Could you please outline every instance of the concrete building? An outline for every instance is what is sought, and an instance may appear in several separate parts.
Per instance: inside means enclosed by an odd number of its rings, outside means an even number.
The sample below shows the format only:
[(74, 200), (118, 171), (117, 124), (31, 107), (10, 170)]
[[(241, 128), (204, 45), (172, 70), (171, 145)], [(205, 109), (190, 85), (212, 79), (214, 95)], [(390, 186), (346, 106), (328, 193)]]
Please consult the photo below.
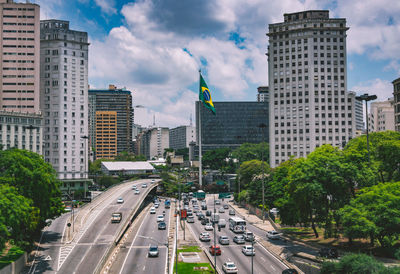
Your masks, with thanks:
[(395, 131), (395, 127), (394, 118), (395, 118), (394, 111), (394, 99), (390, 97), (387, 101), (379, 102), (372, 102), (370, 105), (369, 118), (368, 116), (369, 130), (371, 132), (377, 132), (389, 130)]
[(392, 82), (394, 90), (393, 92), (394, 98), (394, 115), (395, 131), (400, 132), (400, 78), (397, 78)]
[(169, 130), (169, 148), (174, 149), (180, 149), (187, 148), (189, 147), (189, 143), (193, 141), (195, 142), (196, 140), (196, 128), (192, 126), (180, 126)]
[(144, 131), (137, 136), (138, 147), (140, 154), (146, 156), (147, 159), (154, 159), (163, 158), (164, 150), (169, 147), (169, 128), (161, 127), (157, 127), (153, 128), (150, 128)]
[(29, 3), (15, 3), (11, 0), (0, 0), (0, 11), (1, 15), (0, 34), (0, 45), (1, 49), (0, 68), (2, 75), (0, 82), (0, 110), (36, 113), (40, 113), (40, 88), (39, 84), (40, 78), (40, 32), (39, 28), (40, 12), (40, 8), (38, 5)]
[(117, 111), (96, 111), (96, 128), (95, 130), (96, 134), (95, 139), (96, 137), (95, 149), (96, 153), (96, 157), (100, 159), (114, 159), (117, 155)]
[[(100, 117), (95, 113), (106, 111), (114, 111), (117, 115), (116, 123), (117, 143), (117, 153), (120, 153), (124, 151), (128, 152), (132, 152), (133, 148), (132, 143), (132, 136), (133, 114), (132, 99), (131, 92), (124, 88), (118, 89), (113, 85), (109, 85), (109, 89), (89, 89), (89, 129), (90, 145), (93, 149), (97, 147), (96, 140), (97, 133), (96, 132), (97, 125), (96, 117)], [(95, 159), (99, 159), (100, 157), (95, 151)]]
[[(355, 106), (354, 105), (355, 115), (356, 131), (364, 131), (365, 129), (364, 118), (365, 116), (363, 108), (363, 101), (358, 100), (354, 100)], [(357, 137), (357, 134), (356, 135)]]
[(257, 96), (257, 102), (264, 102), (268, 103), (269, 101), (269, 87), (267, 86), (261, 86), (257, 88), (258, 93)]
[(40, 114), (36, 114), (4, 111), (0, 110), (0, 144), (4, 149), (8, 149), (14, 147), (31, 151), (42, 155), (43, 139), (43, 129), (42, 124), (43, 118)]
[(40, 56), (41, 68), (40, 77), (41, 107), (44, 117), (44, 156), (46, 161), (50, 163), (58, 173), (58, 177), (63, 180), (68, 187), (73, 187), (75, 183), (80, 184), (88, 177), (88, 146), (87, 142), (88, 130), (88, 37), (86, 32), (71, 30), (69, 26), (69, 21), (57, 20), (41, 20), (40, 25)]
[(275, 167), (292, 156), (297, 157), (305, 157), (317, 147), (327, 143), (340, 147), (351, 139), (355, 133), (355, 121), (354, 106), (355, 94), (347, 92), (346, 32), (348, 28), (346, 24), (346, 19), (329, 18), (329, 10), (310, 10), (306, 11), (288, 14), (284, 14), (284, 22), (270, 24), (268, 35), (269, 39), (268, 54), (270, 106), (269, 110), (270, 116), (270, 167)]
[(141, 161), (134, 162), (124, 161), (119, 161), (117, 162), (101, 162), (101, 168), (104, 173), (108, 175), (118, 175), (122, 174), (126, 175), (141, 174), (152, 174), (155, 168), (150, 163)]

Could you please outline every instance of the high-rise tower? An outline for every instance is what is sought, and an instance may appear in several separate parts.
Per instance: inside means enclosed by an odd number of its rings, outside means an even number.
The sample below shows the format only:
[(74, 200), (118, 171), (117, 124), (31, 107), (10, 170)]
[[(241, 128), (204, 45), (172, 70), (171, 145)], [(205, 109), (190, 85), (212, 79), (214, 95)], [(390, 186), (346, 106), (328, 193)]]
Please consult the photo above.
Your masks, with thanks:
[(346, 19), (329, 18), (329, 10), (312, 10), (297, 13), (284, 14), (284, 22), (269, 25), (268, 65), (269, 69), (270, 131), (270, 165), (274, 167), (287, 160), (292, 156), (299, 157), (305, 157), (317, 147), (323, 144), (331, 144), (335, 146), (341, 146), (354, 136), (355, 130), (354, 107), (354, 93), (347, 92), (346, 45)]

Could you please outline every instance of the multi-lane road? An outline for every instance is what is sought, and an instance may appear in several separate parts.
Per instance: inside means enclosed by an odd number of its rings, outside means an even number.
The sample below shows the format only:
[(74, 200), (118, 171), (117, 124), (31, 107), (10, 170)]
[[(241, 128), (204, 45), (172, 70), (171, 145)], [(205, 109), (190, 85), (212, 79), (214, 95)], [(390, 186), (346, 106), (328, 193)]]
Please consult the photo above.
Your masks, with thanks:
[[(233, 242), (233, 238), (236, 234), (229, 229), (228, 218), (229, 220), (228, 210), (225, 210), (225, 213), (219, 213), (221, 219), (225, 219), (227, 223), (225, 228), (221, 228), (221, 231), (216, 230), (217, 245), (221, 247), (222, 252), (221, 256), (217, 256), (217, 269), (222, 273), (222, 264), (229, 261), (233, 261), (236, 265), (238, 269), (238, 273), (252, 273), (251, 270), (251, 256), (245, 256), (242, 252), (242, 247), (245, 245), (252, 245), (249, 241), (244, 244), (237, 244)], [(256, 254), (253, 258), (253, 273), (258, 273), (262, 274), (267, 273), (280, 273), (288, 267), (275, 257), (260, 244), (257, 241), (254, 245)], [(190, 223), (189, 226), (195, 237), (198, 239), (200, 233), (205, 231), (204, 227), (194, 214), (195, 219), (195, 223)], [(247, 230), (253, 232), (256, 236), (265, 238), (265, 232), (247, 223)], [(214, 231), (207, 231), (210, 233), (211, 241), (209, 242), (200, 242), (201, 246), (208, 251), (209, 246), (214, 244)], [(220, 245), (218, 242), (218, 238), (221, 234), (229, 237), (230, 241), (229, 245)], [(211, 195), (207, 195), (206, 199), (208, 210), (214, 211), (214, 200)], [(221, 205), (217, 205), (216, 211), (223, 206), (224, 202), (222, 202)], [(192, 206), (190, 202), (190, 207)]]

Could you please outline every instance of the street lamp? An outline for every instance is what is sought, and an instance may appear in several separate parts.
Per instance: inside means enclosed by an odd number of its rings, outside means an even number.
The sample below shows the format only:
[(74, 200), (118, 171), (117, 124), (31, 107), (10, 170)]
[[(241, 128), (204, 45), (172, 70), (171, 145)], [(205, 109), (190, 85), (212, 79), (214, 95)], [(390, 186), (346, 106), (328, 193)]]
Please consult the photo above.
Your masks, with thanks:
[(264, 129), (267, 127), (266, 124), (262, 123), (257, 126), (262, 130), (262, 146), (261, 150), (262, 164), (262, 201), (262, 219), (264, 224), (265, 218), (265, 188), (264, 183), (265, 185), (264, 178), (265, 173), (264, 166), (264, 142), (265, 134)]
[(370, 162), (369, 142), (369, 138), (368, 113), (368, 106), (367, 102), (372, 100), (376, 100), (378, 96), (374, 95), (368, 95), (366, 92), (365, 94), (358, 96), (354, 97), (357, 98), (355, 99), (361, 101), (365, 101), (366, 119), (366, 128), (367, 144), (368, 162)]

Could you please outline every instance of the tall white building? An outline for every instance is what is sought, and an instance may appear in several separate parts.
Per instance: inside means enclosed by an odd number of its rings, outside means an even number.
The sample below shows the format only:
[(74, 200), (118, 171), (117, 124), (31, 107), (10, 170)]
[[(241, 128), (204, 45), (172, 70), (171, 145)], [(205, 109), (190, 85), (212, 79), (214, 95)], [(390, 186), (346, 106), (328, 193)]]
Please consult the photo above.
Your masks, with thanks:
[(192, 142), (196, 142), (196, 128), (192, 126), (180, 126), (169, 130), (169, 148), (174, 149), (178, 149), (189, 148), (189, 144)]
[(149, 159), (156, 158), (163, 158), (164, 150), (169, 147), (169, 128), (159, 127), (155, 128), (150, 129), (149, 151)]
[(394, 99), (390, 97), (387, 101), (379, 102), (373, 102), (370, 104), (370, 108), (368, 120), (369, 126), (369, 131), (376, 132), (390, 130), (394, 131), (395, 127), (394, 118), (395, 118), (394, 111)]
[(356, 130), (359, 131), (363, 131), (365, 130), (364, 117), (365, 116), (363, 108), (363, 102), (365, 101), (355, 100), (355, 116)]
[(274, 167), (287, 160), (292, 156), (299, 157), (305, 157), (317, 147), (327, 143), (340, 147), (353, 137), (355, 132), (354, 104), (355, 94), (347, 92), (346, 45), (346, 19), (329, 18), (329, 10), (312, 10), (290, 14), (284, 14), (284, 22), (269, 25), (268, 65), (269, 69), (270, 131), (270, 165)]
[(56, 20), (42, 20), (40, 24), (41, 77), (41, 107), (44, 117), (44, 152), (45, 160), (50, 163), (58, 173), (58, 177), (64, 181), (87, 178), (88, 166), (88, 69), (88, 37), (86, 32), (70, 30), (68, 21)]

